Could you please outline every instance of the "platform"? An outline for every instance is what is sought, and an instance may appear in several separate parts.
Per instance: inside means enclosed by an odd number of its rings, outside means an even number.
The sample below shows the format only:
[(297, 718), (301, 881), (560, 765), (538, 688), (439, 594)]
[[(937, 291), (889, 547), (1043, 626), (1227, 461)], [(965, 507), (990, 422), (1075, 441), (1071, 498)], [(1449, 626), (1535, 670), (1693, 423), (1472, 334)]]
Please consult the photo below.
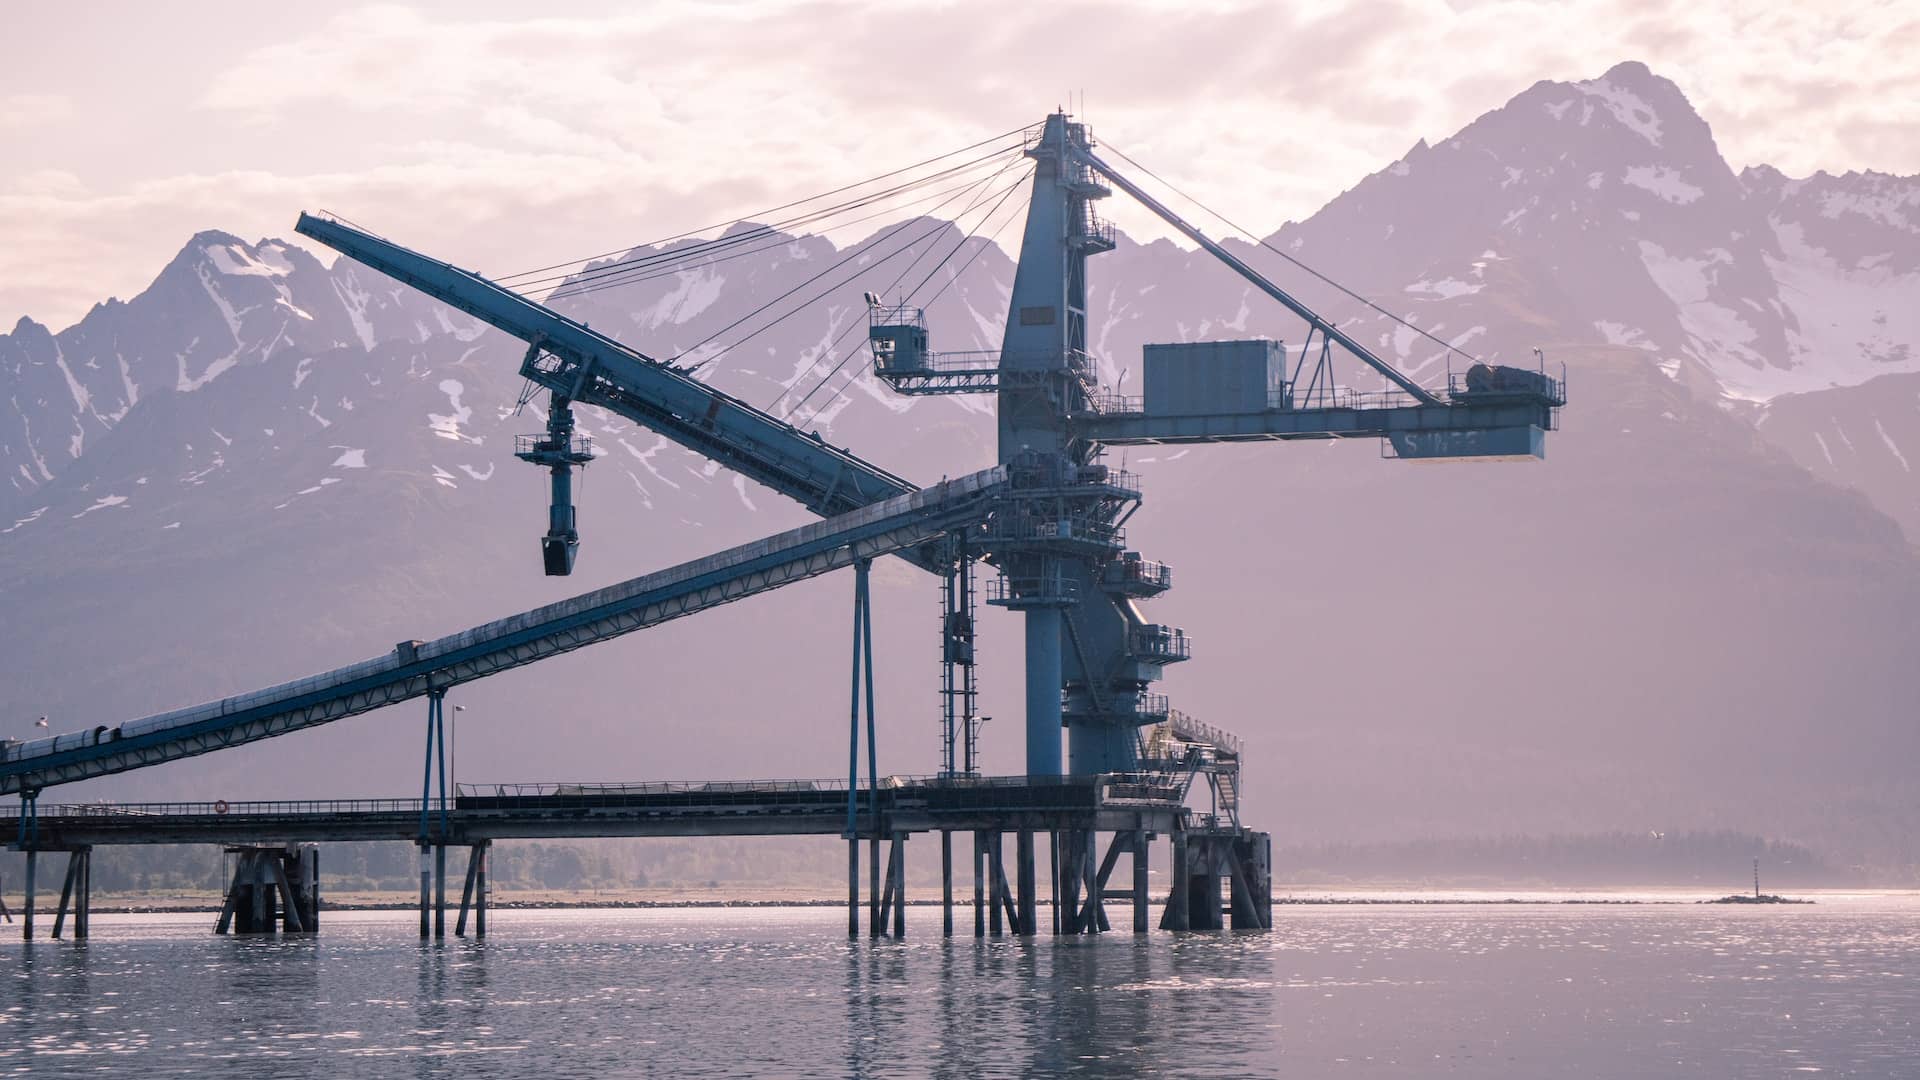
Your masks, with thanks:
[[(749, 781), (464, 785), (448, 810), (444, 835), (438, 801), (428, 804), (429, 836), (434, 842), (458, 846), (493, 840), (668, 836), (845, 835), (848, 797), (845, 780), (753, 780)], [(1185, 814), (1179, 782), (1166, 776), (1110, 774), (1101, 776), (940, 778), (885, 777), (876, 789), (861, 788), (857, 803), (860, 836), (939, 831), (1170, 830)], [(49, 804), (39, 808), (37, 851), (59, 851), (111, 845), (199, 843), (241, 845), (420, 839), (420, 799), (282, 801)], [(0, 817), (0, 835), (19, 836), (19, 816)]]

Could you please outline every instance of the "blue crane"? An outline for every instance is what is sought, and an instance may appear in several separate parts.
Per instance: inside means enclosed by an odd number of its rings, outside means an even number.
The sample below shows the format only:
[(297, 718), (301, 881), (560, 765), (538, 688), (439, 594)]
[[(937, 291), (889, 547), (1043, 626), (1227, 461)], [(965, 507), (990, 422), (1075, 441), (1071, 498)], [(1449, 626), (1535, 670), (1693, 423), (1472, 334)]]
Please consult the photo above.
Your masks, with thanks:
[[(1009, 467), (1054, 478), (1015, 497), (1016, 510), (997, 515), (985, 538), (1001, 574), (988, 602), (1025, 612), (1028, 772), (1059, 771), (1059, 728), (1066, 726), (1072, 772), (1128, 771), (1143, 764), (1142, 727), (1170, 720), (1174, 732), (1197, 729), (1150, 688), (1165, 666), (1191, 655), (1184, 632), (1146, 620), (1139, 605), (1171, 584), (1170, 571), (1127, 550), (1121, 527), (1138, 504), (1138, 485), (1100, 462), (1107, 447), (1146, 443), (1382, 437), (1398, 458), (1538, 459), (1564, 399), (1563, 385), (1543, 371), (1476, 363), (1461, 382), (1436, 391), (1422, 387), (1188, 223), (1096, 154), (1087, 126), (1057, 112), (1030, 138), (1026, 151), (1036, 167), (1001, 352), (997, 357), (933, 352), (923, 313), (905, 305), (871, 304), (869, 333), (876, 375), (903, 394), (995, 392), (998, 401), (999, 459)], [(1095, 214), (1094, 201), (1111, 195), (1110, 182), (1306, 323), (1306, 340), (1290, 373), (1286, 348), (1273, 340), (1146, 346), (1143, 397), (1123, 398), (1102, 390), (1087, 345), (1087, 258), (1115, 247), (1114, 231)], [(1334, 348), (1376, 373), (1389, 389), (1365, 393), (1334, 384)]]
[[(652, 604), (670, 617), (846, 564), (861, 543), (947, 576), (949, 599), (942, 657), (950, 672), (948, 761), (957, 729), (972, 722), (971, 592), (955, 585), (982, 559), (996, 569), (986, 602), (1023, 613), (1025, 625), (1025, 732), (1028, 775), (1060, 774), (1065, 727), (1072, 773), (1125, 772), (1155, 764), (1140, 729), (1164, 721), (1176, 737), (1240, 756), (1234, 737), (1180, 714), (1150, 688), (1166, 667), (1192, 655), (1184, 630), (1147, 620), (1140, 605), (1170, 587), (1171, 571), (1127, 549), (1123, 526), (1142, 501), (1138, 480), (1102, 463), (1105, 448), (1127, 444), (1379, 437), (1401, 458), (1538, 459), (1565, 397), (1562, 383), (1540, 370), (1477, 363), (1443, 389), (1423, 388), (1213, 241), (1095, 154), (1087, 126), (1055, 112), (1025, 142), (1034, 169), (1024, 232), (1000, 353), (989, 358), (934, 353), (922, 311), (870, 297), (868, 336), (876, 375), (903, 394), (995, 392), (1000, 466), (957, 497), (949, 484), (927, 490), (697, 380), (689, 369), (650, 357), (508, 288), (329, 217), (301, 214), (296, 230), (528, 344), (520, 374), (550, 395), (546, 433), (521, 440), (515, 456), (551, 471), (551, 509), (541, 551), (548, 575), (570, 574), (578, 547), (570, 473), (592, 457), (574, 433), (573, 404), (602, 406), (826, 516), (827, 533), (777, 537), (721, 556), (688, 586), (685, 566), (630, 583), (600, 630), (580, 630), (609, 600), (584, 597), (509, 620), (512, 632), (441, 651), (439, 642), (277, 688), (119, 726), (7, 746), (0, 762), (0, 791), (20, 791), (177, 758), (337, 719), (559, 651), (650, 624), (627, 610)], [(1308, 324), (1294, 368), (1279, 341), (1211, 342), (1147, 346), (1143, 397), (1126, 399), (1102, 390), (1087, 344), (1087, 258), (1115, 247), (1115, 233), (1093, 210), (1112, 183)], [(1391, 389), (1364, 393), (1334, 383), (1334, 347), (1375, 372)]]

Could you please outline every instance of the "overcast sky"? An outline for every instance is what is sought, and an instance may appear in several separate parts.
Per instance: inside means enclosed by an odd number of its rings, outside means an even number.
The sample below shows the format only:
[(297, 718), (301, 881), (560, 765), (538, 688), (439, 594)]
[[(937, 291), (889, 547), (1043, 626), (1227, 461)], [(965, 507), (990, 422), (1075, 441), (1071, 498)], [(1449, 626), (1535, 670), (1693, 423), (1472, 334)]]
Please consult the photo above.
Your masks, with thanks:
[(1263, 232), (1308, 213), (1421, 138), (1440, 139), (1539, 80), (1590, 79), (1622, 59), (1639, 59), (1678, 83), (1708, 120), (1733, 166), (1769, 162), (1796, 176), (1820, 170), (1920, 171), (1920, 5), (1901, 2), (1401, 0), (1296, 4), (1156, 0), (1110, 3), (730, 0), (529, 4), (289, 5), (200, 2), (9, 6), (0, 93), (0, 331), (23, 313), (61, 329), (101, 298), (136, 294), (195, 230), (219, 227), (248, 239), (289, 235), (298, 210), (323, 207), (450, 261), (499, 275), (751, 212), (1015, 128), (1080, 94), (1097, 135), (1237, 220)]

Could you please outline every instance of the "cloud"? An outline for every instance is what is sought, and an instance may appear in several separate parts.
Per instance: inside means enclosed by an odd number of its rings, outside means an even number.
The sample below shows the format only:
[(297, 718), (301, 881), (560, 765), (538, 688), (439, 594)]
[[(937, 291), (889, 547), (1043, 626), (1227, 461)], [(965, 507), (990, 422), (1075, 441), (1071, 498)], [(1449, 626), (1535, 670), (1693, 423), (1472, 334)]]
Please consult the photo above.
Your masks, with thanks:
[(73, 101), (63, 95), (40, 93), (23, 93), (0, 97), (0, 131), (17, 132), (43, 128), (69, 120), (75, 113)]
[[(1737, 0), (1450, 0), (1260, 3), (1237, 0), (1034, 4), (900, 0), (881, 6), (838, 0), (665, 0), (580, 19), (382, 5), (346, 9), (321, 22), (293, 20), (266, 44), (224, 52), (215, 38), (199, 54), (225, 61), (182, 68), (176, 85), (143, 85), (142, 92), (176, 101), (177, 145), (207, 149), (235, 168), (178, 167), (169, 175), (144, 174), (137, 158), (91, 174), (65, 165), (62, 141), (89, 139), (89, 121), (58, 88), (6, 98), (0, 125), (35, 125), (35, 176), (0, 176), (0, 317), (25, 309), (58, 322), (78, 315), (89, 298), (134, 289), (196, 228), (221, 227), (249, 236), (285, 229), (297, 209), (322, 204), (456, 261), (511, 270), (761, 209), (1029, 122), (1083, 92), (1095, 133), (1256, 231), (1303, 217), (1422, 138), (1441, 139), (1540, 79), (1586, 79), (1631, 58), (1676, 81), (1710, 122), (1733, 165), (1769, 162), (1792, 174), (1863, 167), (1920, 172), (1920, 56), (1895, 44), (1920, 38), (1920, 17), (1895, 4), (1753, 5)], [(1151, 222), (1111, 201), (1121, 227), (1150, 235)]]

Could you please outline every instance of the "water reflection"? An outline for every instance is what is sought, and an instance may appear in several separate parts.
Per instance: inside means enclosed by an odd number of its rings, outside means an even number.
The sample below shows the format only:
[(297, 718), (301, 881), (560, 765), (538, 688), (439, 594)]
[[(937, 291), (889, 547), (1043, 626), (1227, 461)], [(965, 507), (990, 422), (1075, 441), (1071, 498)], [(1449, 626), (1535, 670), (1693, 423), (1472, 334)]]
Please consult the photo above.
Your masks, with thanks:
[(861, 942), (846, 945), (847, 1076), (908, 1075), (958, 1079), (988, 1076), (1145, 1076), (1252, 1075), (1268, 1048), (1272, 955), (1263, 936), (1227, 932), (1169, 937), (1120, 933), (1092, 937), (977, 940), (967, 937), (929, 943)]
[(1865, 1077), (1909, 1077), (1920, 1052), (1920, 905), (1874, 911), (1729, 912), (1697, 909), (1289, 909), (1274, 933), (1114, 934), (1084, 938), (941, 939), (935, 914), (916, 909), (908, 941), (847, 940), (839, 911), (503, 912), (489, 940), (420, 943), (405, 915), (335, 913), (319, 938), (214, 938), (204, 917), (97, 918), (91, 942), (0, 942), (0, 1074), (233, 1077), (337, 1075), (415, 1077), (626, 1076), (929, 1077), (1317, 1076), (1422, 1077), (1446, 1071), (1514, 1080), (1575, 1072), (1618, 1076), (1777, 1075), (1808, 1069)]

